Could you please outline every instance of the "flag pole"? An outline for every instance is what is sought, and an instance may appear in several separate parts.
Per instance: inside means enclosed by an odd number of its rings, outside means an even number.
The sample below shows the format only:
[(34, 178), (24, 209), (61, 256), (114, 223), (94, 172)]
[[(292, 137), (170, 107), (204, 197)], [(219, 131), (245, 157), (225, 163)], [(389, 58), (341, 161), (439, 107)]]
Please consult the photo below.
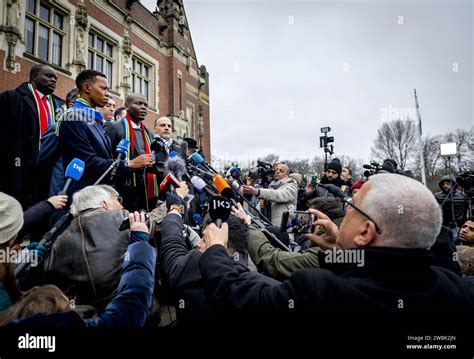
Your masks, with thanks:
[(426, 180), (425, 165), (423, 149), (422, 134), (422, 125), (421, 118), (418, 101), (416, 90), (415, 88), (414, 90), (414, 94), (416, 107), (416, 111), (418, 122), (418, 139), (420, 155), (420, 159), (421, 175), (422, 182), (426, 187)]

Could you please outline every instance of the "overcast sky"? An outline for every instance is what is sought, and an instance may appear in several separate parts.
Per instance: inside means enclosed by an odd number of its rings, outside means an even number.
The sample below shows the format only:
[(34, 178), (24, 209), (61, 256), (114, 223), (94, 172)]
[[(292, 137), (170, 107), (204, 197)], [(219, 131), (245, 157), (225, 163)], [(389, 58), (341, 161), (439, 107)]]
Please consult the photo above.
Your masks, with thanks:
[[(336, 155), (345, 154), (367, 160), (375, 136), (384, 119), (389, 120), (390, 109), (414, 109), (413, 88), (417, 89), (423, 123), (424, 134), (443, 134), (457, 128), (469, 128), (474, 124), (473, 107), (473, 23), (474, 13), (473, 1), (405, 1), (397, 0), (375, 1), (317, 1), (183, 0), (199, 64), (206, 66), (210, 75), (211, 127), (212, 154), (216, 156), (261, 157), (274, 152), (284, 159), (307, 158), (324, 154), (319, 147), (320, 127), (331, 126)], [(157, 1), (142, 0), (152, 11)]]

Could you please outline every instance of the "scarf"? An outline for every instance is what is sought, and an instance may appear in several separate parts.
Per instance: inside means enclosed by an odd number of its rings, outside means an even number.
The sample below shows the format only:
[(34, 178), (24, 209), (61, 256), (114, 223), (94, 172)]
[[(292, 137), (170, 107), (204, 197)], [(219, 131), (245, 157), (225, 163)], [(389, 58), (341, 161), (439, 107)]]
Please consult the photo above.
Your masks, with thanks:
[(269, 185), (268, 187), (272, 189), (276, 189), (280, 187), (280, 186), (292, 181), (294, 181), (292, 178), (288, 177), (282, 179), (277, 181), (273, 180)]
[(102, 124), (104, 120), (104, 119), (101, 112), (92, 107), (87, 101), (81, 98), (77, 98), (74, 102), (72, 108), (72, 109), (77, 110), (82, 112), (87, 116), (94, 119), (98, 124)]
[(40, 95), (36, 89), (34, 89), (32, 85), (28, 82), (28, 87), (33, 95), (36, 105), (39, 116), (40, 138), (46, 130), (48, 126), (56, 122), (54, 110), (55, 108), (52, 96), (46, 96), (46, 98), (49, 103), (49, 107), (45, 105)]
[[(124, 127), (125, 138), (130, 141), (130, 149), (127, 153), (127, 159), (130, 160), (132, 153), (136, 151), (134, 146), (135, 142), (135, 132), (132, 125), (131, 120), (128, 114), (122, 118), (122, 123)], [(145, 175), (147, 192), (147, 197), (152, 198), (158, 196), (159, 191), (158, 186), (156, 175), (155, 175), (149, 173)], [(143, 124), (144, 123), (140, 123), (140, 129), (143, 135), (145, 147), (146, 154), (151, 154), (150, 146), (151, 144), (151, 140)], [(136, 174), (132, 173), (133, 186), (136, 186)]]

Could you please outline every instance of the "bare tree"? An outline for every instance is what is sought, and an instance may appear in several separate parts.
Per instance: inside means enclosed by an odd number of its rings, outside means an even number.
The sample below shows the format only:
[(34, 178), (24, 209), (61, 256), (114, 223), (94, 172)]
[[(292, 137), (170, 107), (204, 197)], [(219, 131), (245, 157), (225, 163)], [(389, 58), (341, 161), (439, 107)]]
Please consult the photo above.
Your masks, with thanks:
[(469, 130), (461, 129), (457, 129), (453, 132), (448, 133), (444, 137), (444, 142), (456, 142), (457, 146), (457, 154), (456, 156), (458, 163), (463, 160), (470, 162), (474, 161), (474, 126)]
[(412, 159), (414, 159), (416, 155), (416, 134), (417, 132), (414, 120), (395, 120), (383, 124), (381, 128), (378, 131), (372, 150), (372, 156), (377, 160), (381, 162), (386, 158), (390, 158), (394, 159), (402, 170), (406, 170)]
[(279, 162), (279, 156), (275, 154), (271, 153), (273, 154), (268, 154), (268, 155), (260, 159), (261, 161), (266, 162), (272, 164)]
[(291, 171), (296, 172), (302, 175), (302, 176), (306, 176), (308, 175), (310, 171), (310, 167), (309, 160), (307, 159), (298, 159), (296, 160), (285, 160), (281, 162), (285, 163), (288, 166)]

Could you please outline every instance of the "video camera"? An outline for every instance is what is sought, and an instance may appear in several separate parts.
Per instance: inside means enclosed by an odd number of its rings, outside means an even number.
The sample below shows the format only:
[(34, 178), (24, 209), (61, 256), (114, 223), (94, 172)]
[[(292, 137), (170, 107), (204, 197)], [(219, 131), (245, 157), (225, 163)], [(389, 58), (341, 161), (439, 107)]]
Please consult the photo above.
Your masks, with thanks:
[(252, 179), (261, 179), (263, 187), (266, 187), (269, 183), (273, 181), (273, 175), (276, 173), (273, 169), (271, 164), (258, 160), (257, 162), (257, 166), (256, 166), (250, 169), (249, 176)]
[(467, 171), (465, 172), (460, 174), (456, 179), (456, 183), (465, 190), (466, 194), (470, 195), (470, 196), (474, 195), (474, 171)]
[(363, 165), (363, 169), (364, 168), (367, 170), (362, 174), (366, 177), (370, 177), (370, 176), (375, 174), (379, 171), (383, 169), (378, 162), (371, 162), (370, 165), (366, 164)]

